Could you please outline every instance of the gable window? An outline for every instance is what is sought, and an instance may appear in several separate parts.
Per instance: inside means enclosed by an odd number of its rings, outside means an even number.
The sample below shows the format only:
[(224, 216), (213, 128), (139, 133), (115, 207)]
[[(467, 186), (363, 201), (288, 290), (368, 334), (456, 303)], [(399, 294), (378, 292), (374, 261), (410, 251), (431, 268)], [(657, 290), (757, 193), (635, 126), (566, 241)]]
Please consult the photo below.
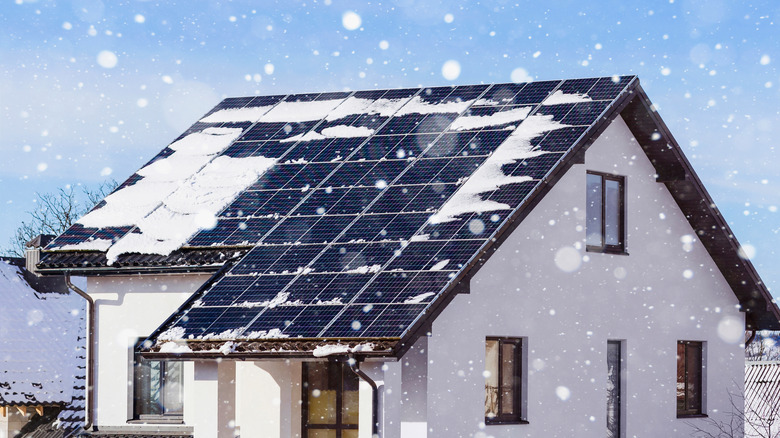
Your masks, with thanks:
[(149, 419), (180, 419), (183, 414), (183, 369), (182, 362), (174, 361), (146, 360), (136, 353), (134, 367), (134, 418), (142, 420)]
[(358, 438), (359, 402), (359, 383), (358, 376), (353, 373), (347, 364), (340, 362), (331, 361), (303, 363), (303, 437), (308, 438), (328, 437), (333, 438)]
[(677, 346), (677, 381), (676, 385), (677, 393), (677, 413), (678, 417), (703, 415), (703, 389), (704, 377), (703, 346), (703, 342), (687, 341), (678, 341)]
[(486, 338), (485, 378), (485, 424), (525, 423), (525, 419), (524, 410), (522, 393), (525, 388), (522, 383), (523, 373), (523, 342), (521, 338)]
[(588, 171), (587, 175), (586, 238), (587, 250), (612, 253), (623, 253), (625, 249), (625, 177)]

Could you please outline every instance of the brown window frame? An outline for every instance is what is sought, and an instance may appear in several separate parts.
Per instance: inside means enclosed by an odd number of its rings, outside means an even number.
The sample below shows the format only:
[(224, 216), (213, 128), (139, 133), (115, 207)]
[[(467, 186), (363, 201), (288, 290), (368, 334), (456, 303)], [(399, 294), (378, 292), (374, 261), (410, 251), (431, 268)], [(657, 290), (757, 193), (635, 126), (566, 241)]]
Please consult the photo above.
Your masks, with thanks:
[[(135, 351), (133, 367), (133, 416), (130, 421), (170, 422), (179, 423), (183, 422), (184, 399), (184, 376), (183, 363), (179, 361), (145, 359)], [(146, 386), (151, 384), (151, 381), (146, 382), (144, 376), (151, 368), (153, 363), (159, 363), (159, 371), (160, 375), (157, 389), (159, 399), (158, 404), (159, 413), (151, 413), (145, 410), (145, 406), (151, 397), (150, 388)], [(179, 384), (177, 400), (166, 400), (168, 393), (166, 388), (174, 384)], [(168, 372), (171, 366), (178, 366), (178, 382), (171, 382)], [(172, 402), (180, 406), (180, 410), (170, 411)]]
[[(344, 376), (345, 373), (351, 373), (348, 369), (349, 365), (346, 362), (337, 360), (330, 360), (326, 362), (302, 362), (302, 407), (301, 412), (302, 438), (308, 437), (309, 430), (334, 430), (336, 433), (336, 438), (341, 438), (344, 430), (358, 430), (359, 424), (344, 424), (343, 416)], [(339, 372), (335, 373), (336, 381), (329, 383), (337, 388), (336, 393), (336, 424), (309, 424), (309, 397), (308, 393), (309, 383), (308, 378), (309, 374), (308, 367), (315, 364), (331, 366), (335, 365), (339, 367)]]
[[(523, 397), (523, 381), (524, 339), (520, 337), (486, 337), (486, 341), (498, 341), (498, 376), (497, 381), (499, 386), (498, 403), (498, 409), (499, 415), (492, 417), (485, 416), (485, 425), (513, 424), (528, 424)], [(512, 393), (513, 403), (516, 408), (514, 413), (510, 414), (502, 414), (502, 398), (500, 394), (503, 377), (503, 345), (512, 343), (515, 347), (515, 352), (513, 360), (514, 367), (513, 372)], [(495, 370), (488, 370), (492, 372)]]
[[(626, 249), (626, 177), (624, 176), (594, 171), (586, 171), (586, 215), (588, 210), (590, 192), (587, 188), (587, 177), (591, 175), (601, 177), (601, 212), (600, 229), (599, 233), (601, 240), (601, 244), (597, 245), (587, 244), (587, 237), (586, 238), (586, 251), (593, 252), (599, 252), (613, 254), (627, 254)], [(618, 216), (618, 244), (606, 244), (606, 225), (607, 221), (606, 212), (607, 208), (606, 191), (606, 181), (614, 181), (618, 183), (619, 187), (619, 205), (617, 206)], [(588, 226), (589, 217), (586, 221), (586, 237), (589, 233)]]
[[(675, 388), (680, 384), (680, 377), (681, 370), (683, 381), (682, 395), (683, 407), (680, 406), (680, 395), (678, 392), (676, 401), (677, 417), (680, 418), (701, 417), (706, 416), (704, 409), (704, 405), (705, 391), (704, 387), (705, 379), (705, 346), (703, 341), (687, 341), (681, 340), (677, 342), (678, 353), (677, 356), (677, 376)], [(690, 396), (689, 392), (694, 390), (687, 387), (690, 381), (689, 374), (694, 373), (695, 384), (698, 388), (698, 393), (693, 397)], [(689, 368), (688, 354), (692, 352), (698, 356), (698, 362), (699, 366), (694, 369)], [(684, 357), (680, 357), (679, 350), (680, 346), (683, 346)], [(687, 405), (691, 398), (695, 402), (691, 405)]]

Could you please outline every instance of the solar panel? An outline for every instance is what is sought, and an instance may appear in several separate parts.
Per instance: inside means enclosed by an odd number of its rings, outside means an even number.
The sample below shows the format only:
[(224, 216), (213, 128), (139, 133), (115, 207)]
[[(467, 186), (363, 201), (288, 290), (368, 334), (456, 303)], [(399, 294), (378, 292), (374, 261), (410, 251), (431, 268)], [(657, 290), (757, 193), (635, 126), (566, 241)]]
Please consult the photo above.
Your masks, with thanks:
[[(217, 215), (216, 227), (201, 230), (187, 240), (185, 247), (203, 248), (244, 247), (250, 250), (214, 284), (193, 298), (156, 333), (183, 328), (185, 337), (208, 339), (226, 331), (234, 339), (261, 339), (268, 336), (358, 338), (404, 336), (425, 309), (449, 287), (552, 168), (627, 87), (632, 77), (506, 84), (306, 94), (225, 99), (179, 138), (213, 128), (239, 129), (237, 137), (214, 155), (239, 160), (261, 157), (276, 159), (274, 165), (230, 200)], [(128, 233), (141, 232), (131, 226), (92, 228), (74, 226), (56, 240), (49, 249), (100, 239), (119, 242)], [(150, 162), (163, 160), (177, 152), (169, 146)], [(120, 189), (145, 180), (136, 173)]]

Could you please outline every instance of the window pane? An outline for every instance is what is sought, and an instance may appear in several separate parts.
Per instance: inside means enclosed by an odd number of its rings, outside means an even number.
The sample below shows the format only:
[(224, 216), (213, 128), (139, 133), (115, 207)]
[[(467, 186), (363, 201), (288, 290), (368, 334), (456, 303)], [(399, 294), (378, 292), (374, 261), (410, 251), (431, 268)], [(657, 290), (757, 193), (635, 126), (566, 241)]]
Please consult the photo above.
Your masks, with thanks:
[(605, 214), (605, 245), (620, 245), (620, 182), (615, 180), (609, 180), (605, 180), (606, 197)]
[(159, 415), (163, 413), (161, 395), (162, 373), (161, 369), (162, 365), (160, 361), (149, 361), (149, 370), (150, 376), (149, 380), (148, 405), (149, 411), (144, 413), (148, 414)]
[(135, 375), (134, 384), (134, 414), (136, 418), (153, 412), (149, 397), (150, 379), (151, 378), (150, 365), (148, 361), (137, 361), (134, 368)]
[(330, 389), (332, 385), (329, 381), (329, 363), (311, 363), (306, 365), (308, 386), (307, 390), (308, 406), (308, 422), (312, 424), (336, 424), (336, 388)]
[(336, 430), (322, 429), (309, 429), (307, 434), (308, 438), (336, 438)]
[(620, 431), (620, 411), (621, 407), (620, 398), (620, 372), (621, 368), (620, 359), (621, 354), (619, 341), (609, 341), (607, 352), (607, 438), (618, 438)]
[(486, 340), (486, 352), (485, 371), (484, 375), (486, 376), (485, 387), (486, 391), (485, 396), (485, 418), (492, 418), (498, 416), (498, 341), (492, 340)]
[(686, 401), (687, 409), (693, 413), (701, 413), (701, 372), (702, 368), (701, 351), (701, 344), (695, 343), (689, 343), (686, 347)]
[(680, 413), (686, 411), (685, 404), (685, 354), (686, 352), (684, 343), (678, 341), (677, 348), (677, 412)]
[(587, 216), (586, 227), (586, 244), (594, 246), (602, 246), (602, 177), (599, 175), (587, 174), (587, 199), (586, 212)]
[(181, 362), (164, 362), (163, 398), (163, 408), (165, 414), (183, 415), (183, 368)]
[(345, 364), (342, 368), (343, 382), (342, 409), (342, 422), (345, 424), (353, 424), (357, 425), (359, 421), (359, 383), (358, 376)]
[(501, 388), (501, 414), (515, 414), (515, 395), (514, 391), (515, 377), (515, 356), (516, 344), (506, 342), (501, 344), (502, 353), (501, 372), (502, 377)]

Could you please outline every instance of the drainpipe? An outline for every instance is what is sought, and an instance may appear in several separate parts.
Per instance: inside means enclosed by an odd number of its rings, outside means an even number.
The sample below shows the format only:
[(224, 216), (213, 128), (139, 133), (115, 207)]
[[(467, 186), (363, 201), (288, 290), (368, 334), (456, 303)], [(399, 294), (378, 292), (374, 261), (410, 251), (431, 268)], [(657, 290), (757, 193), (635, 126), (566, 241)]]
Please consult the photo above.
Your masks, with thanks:
[(86, 397), (87, 401), (86, 406), (86, 417), (84, 427), (85, 430), (89, 430), (92, 426), (94, 411), (94, 352), (93, 343), (95, 328), (94, 301), (90, 296), (72, 283), (70, 273), (66, 271), (65, 276), (65, 281), (69, 289), (79, 295), (87, 301), (88, 327), (88, 332), (86, 344), (86, 357), (87, 365), (86, 369), (87, 373)]
[(751, 331), (751, 334), (747, 341), (744, 343), (746, 349), (754, 340), (756, 336), (757, 330), (755, 330), (755, 329)]
[(359, 368), (359, 364), (353, 355), (350, 355), (348, 362), (351, 371), (371, 386), (372, 390), (372, 438), (380, 438), (378, 430), (378, 388), (375, 382)]

